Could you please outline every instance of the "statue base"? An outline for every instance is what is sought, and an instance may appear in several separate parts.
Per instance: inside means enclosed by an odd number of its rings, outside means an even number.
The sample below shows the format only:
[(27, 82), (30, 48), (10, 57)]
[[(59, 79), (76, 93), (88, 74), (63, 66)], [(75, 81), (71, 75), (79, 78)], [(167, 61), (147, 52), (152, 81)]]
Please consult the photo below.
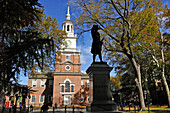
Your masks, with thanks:
[(116, 111), (117, 109), (117, 104), (112, 100), (112, 96), (110, 88), (110, 72), (112, 69), (112, 67), (109, 67), (106, 62), (93, 62), (90, 67), (86, 71), (90, 78), (90, 90), (89, 88), (90, 95), (90, 99), (91, 105), (89, 111), (93, 112), (104, 111)]

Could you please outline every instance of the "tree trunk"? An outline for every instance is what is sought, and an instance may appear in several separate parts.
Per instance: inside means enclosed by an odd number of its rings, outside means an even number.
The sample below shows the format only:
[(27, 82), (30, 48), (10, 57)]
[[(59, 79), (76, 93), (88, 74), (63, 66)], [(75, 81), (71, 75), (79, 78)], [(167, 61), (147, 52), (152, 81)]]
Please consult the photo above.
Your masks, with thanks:
[(165, 87), (168, 99), (168, 107), (170, 107), (170, 93), (168, 85), (165, 77), (164, 72), (162, 72), (162, 77), (163, 83)]
[(161, 40), (162, 42), (161, 49), (162, 63), (162, 75), (161, 73), (162, 77), (162, 80), (165, 87), (168, 99), (168, 107), (170, 107), (170, 93), (167, 81), (166, 82), (165, 71), (165, 64), (164, 53), (163, 48), (164, 50), (164, 42), (163, 37), (161, 32)]
[(139, 92), (139, 97), (141, 106), (141, 110), (145, 111), (146, 109), (145, 105), (143, 92), (142, 85), (141, 74), (140, 67), (139, 63), (138, 65), (133, 57), (131, 61), (132, 61), (132, 64), (134, 68), (136, 76), (135, 80), (136, 84), (137, 88), (138, 86)]

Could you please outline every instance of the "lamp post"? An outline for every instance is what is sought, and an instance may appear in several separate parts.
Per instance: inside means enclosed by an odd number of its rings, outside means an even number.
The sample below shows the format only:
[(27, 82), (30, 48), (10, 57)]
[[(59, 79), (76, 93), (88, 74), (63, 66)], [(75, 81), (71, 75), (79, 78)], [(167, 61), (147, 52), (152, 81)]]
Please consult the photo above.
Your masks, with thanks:
[(144, 93), (146, 96), (148, 107), (148, 113), (150, 113), (149, 104), (149, 96), (146, 90), (144, 90)]
[(120, 101), (121, 111), (123, 111), (122, 100), (122, 95), (120, 91), (118, 94), (120, 98)]

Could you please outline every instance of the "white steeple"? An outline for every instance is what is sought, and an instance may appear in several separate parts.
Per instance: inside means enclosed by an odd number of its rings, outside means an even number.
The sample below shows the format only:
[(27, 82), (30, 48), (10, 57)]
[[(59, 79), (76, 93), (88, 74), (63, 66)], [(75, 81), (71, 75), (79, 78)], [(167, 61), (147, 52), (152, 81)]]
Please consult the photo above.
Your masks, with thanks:
[(64, 32), (65, 30), (67, 34), (67, 38), (65, 40), (68, 45), (66, 48), (63, 44), (61, 47), (63, 49), (64, 47), (64, 51), (77, 51), (76, 46), (77, 36), (78, 35), (74, 34), (74, 25), (70, 18), (71, 17), (70, 14), (69, 7), (69, 3), (68, 5), (66, 17), (66, 19), (63, 23), (62, 25)]
[(70, 20), (69, 7), (69, 3), (68, 6), (67, 11), (66, 20)]

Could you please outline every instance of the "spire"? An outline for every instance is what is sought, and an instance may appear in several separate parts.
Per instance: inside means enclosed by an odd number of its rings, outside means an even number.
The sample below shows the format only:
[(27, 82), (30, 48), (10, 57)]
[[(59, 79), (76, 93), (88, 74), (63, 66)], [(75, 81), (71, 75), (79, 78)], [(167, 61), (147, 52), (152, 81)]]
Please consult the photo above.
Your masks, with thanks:
[(69, 4), (68, 3), (67, 15), (66, 16), (66, 20), (70, 20), (69, 8)]

